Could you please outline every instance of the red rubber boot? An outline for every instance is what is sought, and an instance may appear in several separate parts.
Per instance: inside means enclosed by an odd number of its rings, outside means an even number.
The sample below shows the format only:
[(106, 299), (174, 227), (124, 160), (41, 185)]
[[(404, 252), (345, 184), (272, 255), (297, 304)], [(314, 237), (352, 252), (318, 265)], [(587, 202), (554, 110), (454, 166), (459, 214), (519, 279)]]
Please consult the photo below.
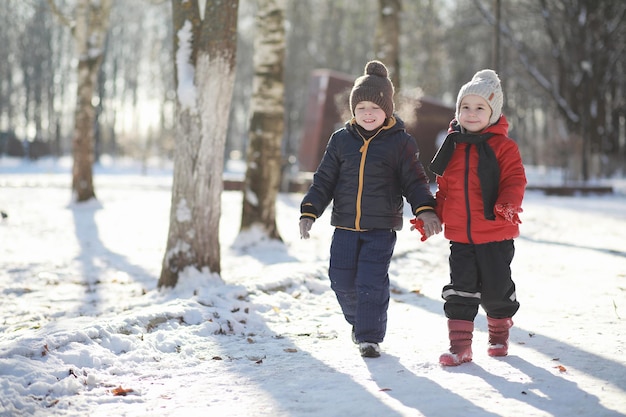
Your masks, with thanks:
[(472, 360), (472, 349), (471, 347), (474, 325), (473, 321), (459, 320), (448, 320), (448, 325), (450, 344), (449, 352), (442, 354), (439, 359), (440, 364), (444, 366), (456, 366)]
[(509, 330), (512, 326), (513, 322), (511, 318), (502, 318), (498, 319), (490, 317), (487, 317), (489, 334), (489, 340), (488, 355), (494, 357), (500, 357), (508, 355), (508, 348)]

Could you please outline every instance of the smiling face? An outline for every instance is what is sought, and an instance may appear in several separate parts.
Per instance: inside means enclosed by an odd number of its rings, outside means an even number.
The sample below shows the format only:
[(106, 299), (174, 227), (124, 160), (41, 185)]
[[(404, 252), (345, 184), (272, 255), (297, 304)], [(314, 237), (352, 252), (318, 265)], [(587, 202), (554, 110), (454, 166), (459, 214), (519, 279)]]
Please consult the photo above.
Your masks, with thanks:
[(385, 111), (381, 107), (374, 103), (369, 101), (362, 101), (356, 104), (355, 111), (354, 111), (356, 122), (362, 127), (368, 131), (374, 130), (382, 126), (386, 118)]
[(480, 132), (489, 125), (489, 122), (492, 112), (491, 108), (485, 99), (477, 95), (470, 94), (463, 97), (459, 106), (458, 115), (458, 121), (463, 128), (469, 132), (474, 133)]

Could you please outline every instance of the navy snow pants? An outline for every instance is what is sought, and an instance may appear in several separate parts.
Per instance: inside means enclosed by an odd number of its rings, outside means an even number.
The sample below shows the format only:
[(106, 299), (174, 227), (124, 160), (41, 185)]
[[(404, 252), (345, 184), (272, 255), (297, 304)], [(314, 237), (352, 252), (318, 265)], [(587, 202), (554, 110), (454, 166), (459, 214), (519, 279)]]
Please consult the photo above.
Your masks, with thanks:
[(396, 241), (396, 232), (392, 230), (385, 230), (379, 229), (362, 232), (358, 232), (341, 229), (335, 229), (330, 250), (330, 260), (329, 275), (332, 289), (335, 293), (344, 316), (347, 322), (354, 326), (355, 337), (358, 342), (370, 342), (381, 343), (386, 335), (387, 315), (390, 295), (388, 270)]

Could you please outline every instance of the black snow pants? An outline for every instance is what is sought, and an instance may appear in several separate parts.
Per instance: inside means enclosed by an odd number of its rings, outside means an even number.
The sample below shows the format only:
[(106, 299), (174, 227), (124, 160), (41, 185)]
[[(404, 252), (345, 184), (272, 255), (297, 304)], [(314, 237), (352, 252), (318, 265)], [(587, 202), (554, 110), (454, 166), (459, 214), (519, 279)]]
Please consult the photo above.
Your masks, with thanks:
[(478, 306), (482, 306), (488, 316), (494, 318), (511, 318), (519, 308), (519, 303), (516, 298), (515, 285), (511, 277), (511, 270), (510, 265), (514, 256), (515, 249), (513, 240), (500, 241), (481, 244), (467, 244), (455, 242), (450, 242), (450, 252), (449, 261), (451, 282), (443, 287), (442, 297), (445, 301), (443, 310), (448, 319), (473, 321), (478, 312)]

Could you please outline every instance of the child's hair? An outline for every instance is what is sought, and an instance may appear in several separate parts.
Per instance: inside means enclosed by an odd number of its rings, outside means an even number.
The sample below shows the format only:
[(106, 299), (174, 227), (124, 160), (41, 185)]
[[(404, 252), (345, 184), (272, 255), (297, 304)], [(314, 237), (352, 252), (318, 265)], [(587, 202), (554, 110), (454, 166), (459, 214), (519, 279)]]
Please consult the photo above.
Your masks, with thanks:
[(350, 108), (354, 117), (356, 105), (362, 101), (369, 101), (377, 104), (385, 113), (387, 118), (392, 116), (394, 109), (393, 94), (394, 96), (394, 87), (391, 81), (388, 77), (388, 71), (385, 65), (379, 61), (375, 60), (367, 63), (364, 70), (364, 75), (356, 79), (350, 95)]
[(456, 118), (458, 121), (459, 115), (460, 105), (463, 98), (468, 95), (477, 95), (485, 99), (491, 108), (492, 112), (489, 122), (490, 125), (495, 124), (499, 119), (502, 113), (503, 99), (503, 94), (499, 77), (496, 72), (490, 69), (484, 69), (477, 72), (469, 82), (462, 86), (457, 97), (456, 106)]

